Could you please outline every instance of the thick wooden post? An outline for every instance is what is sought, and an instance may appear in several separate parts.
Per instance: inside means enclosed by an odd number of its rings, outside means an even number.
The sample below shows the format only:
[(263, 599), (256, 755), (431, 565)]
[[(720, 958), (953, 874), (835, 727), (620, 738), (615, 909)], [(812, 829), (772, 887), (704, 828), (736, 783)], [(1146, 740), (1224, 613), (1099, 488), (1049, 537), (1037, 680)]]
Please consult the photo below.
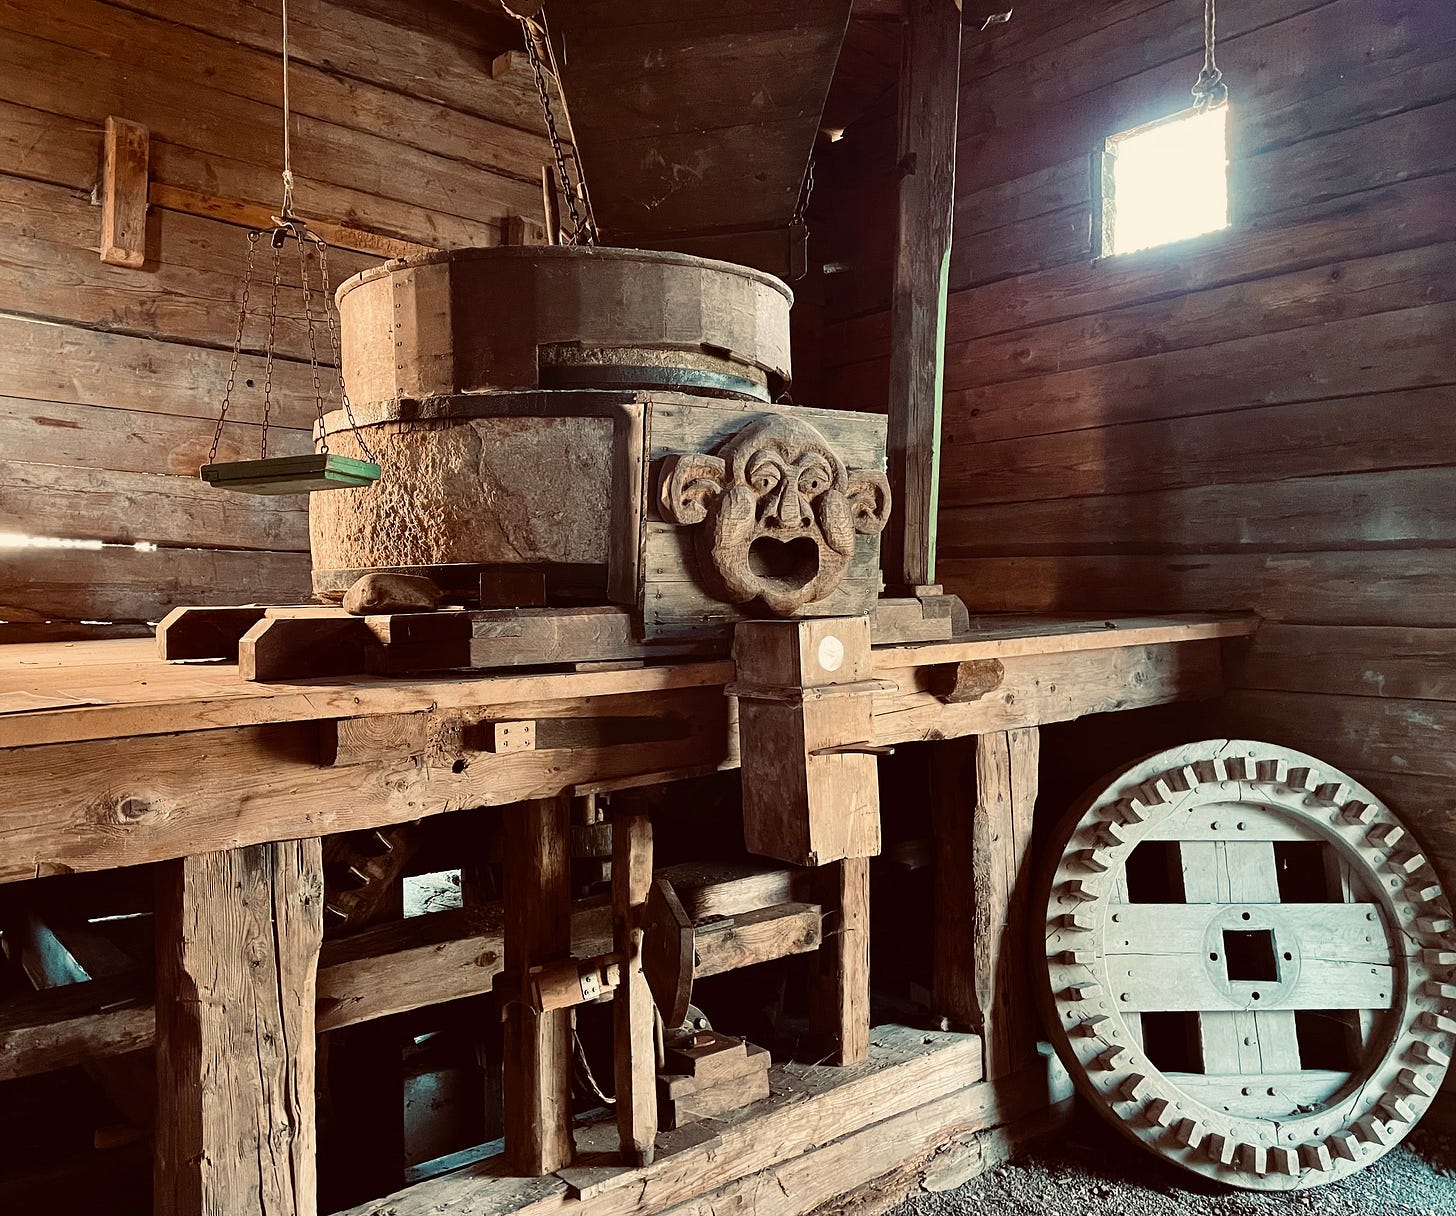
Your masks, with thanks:
[(870, 989), (869, 858), (858, 857), (821, 867), (818, 878), (825, 917), (822, 946), (813, 958), (810, 992), (811, 1029), (826, 1059), (835, 1064), (850, 1064), (867, 1058), (871, 1018)]
[(505, 1154), (508, 1167), (517, 1175), (532, 1176), (549, 1173), (570, 1163), (572, 1151), (570, 1092), (572, 1045), (572, 1012), (569, 1008), (537, 1013), (526, 1000), (524, 979), (531, 967), (565, 959), (570, 955), (569, 795), (514, 804), (504, 809), (504, 966), (511, 987), (497, 990), (504, 1005)]
[[(982, 1035), (987, 1080), (1005, 1076), (1026, 1062), (1034, 1049), (1035, 1033), (1024, 959), (1032, 824), (1038, 783), (1039, 733), (1034, 727), (937, 745), (932, 772), (933, 812), (937, 851), (934, 997), (940, 1011), (953, 1021), (974, 1026)], [(973, 765), (974, 804), (966, 799)]]
[(318, 956), (322, 937), (323, 885), (321, 845), (317, 838), (245, 847), (171, 861), (160, 866), (156, 909), (158, 1094), (153, 1209), (161, 1216), (312, 1216), (316, 1213), (315, 1060), (314, 1018)]
[(643, 928), (642, 917), (652, 882), (653, 848), (651, 819), (645, 812), (630, 811), (613, 817), (612, 893), (614, 950), (623, 957), (620, 982), (614, 997), (614, 1046), (617, 1123), (624, 1162), (633, 1165), (648, 1165), (654, 1160), (657, 1129), (656, 1063), (654, 1004), (642, 965)]
[(945, 320), (952, 235), (961, 31), (961, 7), (952, 0), (907, 0), (908, 25), (901, 71), (897, 251), (891, 311), (892, 337), (888, 451), (894, 515), (882, 538), (883, 568), (887, 585), (910, 588), (935, 584), (936, 543)]

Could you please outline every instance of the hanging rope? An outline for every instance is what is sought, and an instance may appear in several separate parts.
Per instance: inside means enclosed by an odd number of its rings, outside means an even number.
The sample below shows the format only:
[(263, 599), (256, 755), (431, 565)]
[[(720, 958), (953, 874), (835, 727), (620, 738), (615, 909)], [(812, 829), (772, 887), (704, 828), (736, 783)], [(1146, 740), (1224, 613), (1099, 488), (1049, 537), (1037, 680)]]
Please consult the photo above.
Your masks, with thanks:
[(287, 220), (292, 217), (294, 179), (291, 168), (291, 156), (289, 72), (288, 0), (282, 0), (281, 6), (282, 20), (282, 77), (283, 149), (283, 167), (282, 176), (283, 186), (282, 219)]
[(1197, 80), (1191, 91), (1194, 99), (1194, 108), (1200, 111), (1224, 104), (1228, 99), (1228, 90), (1216, 62), (1216, 23), (1215, 0), (1204, 0), (1204, 64)]

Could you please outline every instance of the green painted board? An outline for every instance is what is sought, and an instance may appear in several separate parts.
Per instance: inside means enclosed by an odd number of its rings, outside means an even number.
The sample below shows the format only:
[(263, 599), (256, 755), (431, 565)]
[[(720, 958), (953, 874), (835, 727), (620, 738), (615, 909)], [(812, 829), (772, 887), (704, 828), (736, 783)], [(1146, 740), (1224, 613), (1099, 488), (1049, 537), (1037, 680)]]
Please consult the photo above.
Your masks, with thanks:
[(291, 494), (367, 486), (381, 476), (379, 465), (326, 452), (301, 455), (205, 465), (199, 470), (201, 479), (218, 488), (238, 492), (267, 495)]

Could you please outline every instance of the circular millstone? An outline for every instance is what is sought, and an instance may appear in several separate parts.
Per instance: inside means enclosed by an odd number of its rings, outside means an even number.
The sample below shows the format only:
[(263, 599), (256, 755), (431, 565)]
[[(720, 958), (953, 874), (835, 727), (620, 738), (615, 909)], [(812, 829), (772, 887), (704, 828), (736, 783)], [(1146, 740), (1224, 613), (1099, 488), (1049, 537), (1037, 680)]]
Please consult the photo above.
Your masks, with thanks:
[(1302, 753), (1251, 741), (1208, 740), (1149, 757), (1082, 799), (1050, 838), (1037, 908), (1044, 910), (1043, 932), (1034, 936), (1047, 980), (1037, 994), (1056, 1049), (1084, 1095), (1132, 1139), (1188, 1170), (1251, 1190), (1293, 1190), (1332, 1181), (1370, 1164), (1409, 1131), (1438, 1091), (1456, 1045), (1456, 947), (1450, 905), (1434, 872), (1403, 826), (1376, 795), (1328, 765)]

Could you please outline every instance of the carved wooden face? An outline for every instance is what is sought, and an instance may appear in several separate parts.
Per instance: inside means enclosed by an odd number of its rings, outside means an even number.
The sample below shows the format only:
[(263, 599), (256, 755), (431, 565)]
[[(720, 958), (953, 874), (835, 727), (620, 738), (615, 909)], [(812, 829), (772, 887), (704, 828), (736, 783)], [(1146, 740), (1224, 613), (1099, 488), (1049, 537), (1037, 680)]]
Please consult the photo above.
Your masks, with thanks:
[(726, 603), (743, 604), (758, 600), (774, 614), (787, 616), (831, 594), (844, 579), (859, 536), (881, 532), (889, 516), (889, 486), (882, 472), (847, 468), (815, 426), (790, 416), (774, 415), (759, 418), (724, 444), (718, 455), (696, 454), (669, 457), (663, 469), (659, 498), (664, 519), (682, 525), (704, 524), (697, 534), (699, 554), (717, 584), (714, 590)]

